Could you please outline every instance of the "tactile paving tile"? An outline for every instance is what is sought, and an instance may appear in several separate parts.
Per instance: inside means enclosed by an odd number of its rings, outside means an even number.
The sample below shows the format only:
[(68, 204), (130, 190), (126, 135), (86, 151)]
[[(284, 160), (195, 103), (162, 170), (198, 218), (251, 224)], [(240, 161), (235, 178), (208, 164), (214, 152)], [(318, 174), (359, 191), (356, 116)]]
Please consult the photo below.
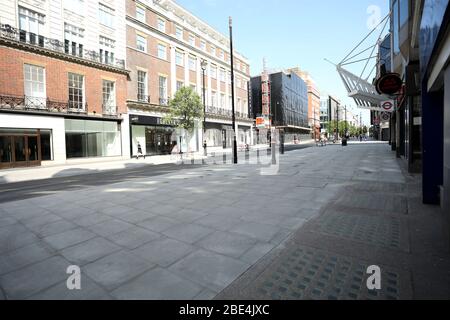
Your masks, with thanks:
[[(406, 289), (402, 292), (400, 288), (401, 277), (398, 271), (381, 267), (381, 290), (369, 290), (366, 283), (369, 276), (366, 272), (370, 264), (339, 255), (327, 253), (323, 251), (305, 247), (298, 247), (289, 253), (288, 258), (284, 258), (272, 268), (267, 269), (255, 282), (257, 298), (265, 299), (284, 300), (315, 299), (320, 300), (390, 300), (407, 299), (411, 297), (411, 291)], [(405, 279), (410, 278), (406, 275)]]
[(331, 214), (325, 215), (317, 220), (314, 228), (317, 232), (355, 241), (389, 248), (390, 249), (400, 249), (408, 251), (408, 243), (401, 238), (401, 223), (399, 218), (392, 216), (379, 216), (356, 214)]

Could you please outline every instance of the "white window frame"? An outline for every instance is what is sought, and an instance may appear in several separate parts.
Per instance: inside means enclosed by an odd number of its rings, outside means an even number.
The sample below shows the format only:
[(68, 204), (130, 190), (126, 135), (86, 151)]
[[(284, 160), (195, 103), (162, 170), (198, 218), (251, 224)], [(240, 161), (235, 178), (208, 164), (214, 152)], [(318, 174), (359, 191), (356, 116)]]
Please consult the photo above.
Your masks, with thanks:
[(205, 40), (201, 39), (200, 42), (200, 48), (204, 51), (206, 51), (207, 45)]
[(177, 39), (182, 40), (183, 40), (184, 30), (182, 27), (177, 25), (175, 29), (175, 35)]
[[(84, 75), (71, 72), (69, 72), (68, 75), (68, 94), (69, 100), (68, 98), (69, 104), (69, 108), (72, 109), (81, 110), (85, 110), (85, 81), (85, 77)], [(81, 90), (81, 100), (80, 102), (77, 98), (71, 102), (75, 105), (70, 105), (71, 100), (70, 99), (71, 93), (70, 95), (70, 91), (71, 87), (73, 89)], [(80, 87), (71, 85), (71, 81), (75, 81), (80, 82), (75, 79), (71, 79), (71, 76), (81, 79), (81, 89)], [(76, 105), (77, 103), (81, 103), (81, 107), (80, 105)], [(72, 96), (75, 97), (74, 93)]]
[(110, 28), (114, 28), (115, 13), (114, 9), (111, 8), (101, 3), (99, 3), (99, 23)]
[(225, 69), (221, 68), (219, 72), (220, 74), (220, 81), (222, 82), (226, 82), (226, 73)]
[(177, 80), (176, 83), (176, 91), (180, 91), (179, 90), (184, 87), (184, 82), (182, 81)]
[(64, 9), (65, 9), (78, 14), (80, 15), (84, 15), (84, 0), (64, 0), (63, 3)]
[(191, 55), (190, 54), (188, 58), (189, 66), (189, 70), (193, 71), (197, 71), (197, 57)]
[(211, 106), (213, 107), (217, 107), (217, 92), (215, 91), (211, 91)]
[(139, 5), (136, 5), (136, 19), (140, 21), (145, 23), (146, 21), (146, 9)]
[(46, 106), (46, 72), (45, 67), (29, 64), (24, 64), (23, 70), (24, 74), (24, 91), (26, 98), (26, 104), (36, 104)]
[(189, 38), (188, 41), (189, 45), (193, 46), (194, 47), (195, 47), (195, 43), (196, 39), (195, 35), (191, 34), (189, 34)]
[(176, 49), (175, 56), (175, 61), (177, 66), (184, 67), (184, 60), (185, 60), (184, 56), (184, 52), (177, 50)]
[[(142, 100), (144, 99), (139, 99), (141, 95), (143, 98), (147, 96), (148, 96), (148, 74), (146, 71), (142, 70), (137, 70), (137, 80), (138, 96), (138, 100)], [(144, 77), (143, 79), (140, 79), (140, 77), (143, 73)], [(143, 94), (141, 91), (140, 93), (140, 88), (143, 88)]]
[(101, 61), (105, 63), (113, 64), (114, 63), (115, 51), (115, 40), (100, 35), (99, 38), (100, 58)]
[(30, 33), (36, 34), (35, 43), (36, 45), (38, 42), (38, 36), (43, 36), (45, 32), (45, 16), (42, 14), (32, 10), (19, 6), (19, 28), (27, 32), (26, 39), (27, 42), (31, 42)]
[[(142, 52), (147, 52), (147, 40), (144, 36), (137, 34), (136, 37), (136, 49)], [(140, 47), (141, 44), (143, 48)]]
[(213, 79), (217, 79), (217, 66), (213, 65), (210, 65), (210, 77)]
[(157, 29), (160, 31), (165, 33), (166, 31), (166, 21), (163, 19), (159, 17), (157, 19)]
[[(115, 81), (107, 80), (103, 79), (102, 82), (102, 104), (104, 108), (107, 112), (114, 113), (116, 110), (116, 85)], [(112, 84), (112, 89), (109, 93), (109, 97), (105, 102), (105, 96), (108, 92), (106, 89)]]
[[(168, 78), (165, 76), (159, 75), (158, 80), (158, 87), (159, 99), (165, 100), (167, 101), (168, 97)], [(164, 80), (164, 81), (161, 80), (165, 79)], [(164, 84), (164, 86), (161, 85)]]
[[(159, 43), (157, 47), (157, 54), (159, 59), (167, 60), (167, 46), (163, 44)], [(165, 54), (162, 54), (163, 53)]]
[(79, 52), (84, 48), (84, 29), (78, 27), (71, 24), (65, 22), (64, 25), (64, 37), (65, 47), (66, 45), (66, 41), (68, 41), (69, 45), (67, 54), (73, 54), (72, 48), (74, 43), (76, 46), (76, 50), (75, 55), (78, 56), (83, 56), (83, 51)]

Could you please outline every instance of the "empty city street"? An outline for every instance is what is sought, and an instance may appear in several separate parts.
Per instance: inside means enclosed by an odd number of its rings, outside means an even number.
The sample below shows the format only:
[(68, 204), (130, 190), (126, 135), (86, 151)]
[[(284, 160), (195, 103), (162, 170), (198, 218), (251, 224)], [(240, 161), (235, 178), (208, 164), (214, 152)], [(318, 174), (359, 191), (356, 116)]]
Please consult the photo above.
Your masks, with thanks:
[[(442, 215), (438, 208), (421, 204), (419, 178), (405, 173), (388, 144), (370, 143), (353, 143), (345, 148), (335, 145), (297, 150), (281, 155), (278, 170), (271, 170), (272, 175), (263, 175), (264, 167), (253, 164), (190, 166), (162, 166), (151, 174), (124, 174), (102, 183), (76, 182), (77, 188), (43, 189), (43, 195), (24, 196), (23, 200), (3, 201), (0, 207), (0, 299), (301, 299), (380, 299), (449, 298), (450, 270), (448, 239), (443, 227)], [(81, 290), (67, 290), (67, 268), (72, 265), (81, 267)], [(381, 290), (371, 291), (367, 287), (367, 268), (374, 265), (381, 269)]]

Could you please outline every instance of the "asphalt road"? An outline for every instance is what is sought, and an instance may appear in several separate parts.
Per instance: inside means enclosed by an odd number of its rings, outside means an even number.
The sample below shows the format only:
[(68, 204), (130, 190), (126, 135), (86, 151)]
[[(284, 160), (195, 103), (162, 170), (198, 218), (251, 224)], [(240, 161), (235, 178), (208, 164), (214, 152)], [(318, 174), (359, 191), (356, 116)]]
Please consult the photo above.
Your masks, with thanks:
[[(193, 168), (193, 165), (162, 164), (164, 165), (148, 165), (137, 168), (121, 169), (99, 172), (95, 171), (90, 173), (67, 177), (56, 177), (48, 179), (2, 184), (0, 184), (0, 204), (8, 202), (21, 200), (48, 195), (62, 191), (82, 189), (86, 187), (105, 185), (142, 178), (162, 175), (188, 168)], [(285, 148), (285, 152), (311, 147), (311, 145), (290, 145)], [(219, 153), (215, 158), (216, 163), (220, 163), (223, 158)], [(199, 167), (199, 165), (194, 165), (194, 167)]]

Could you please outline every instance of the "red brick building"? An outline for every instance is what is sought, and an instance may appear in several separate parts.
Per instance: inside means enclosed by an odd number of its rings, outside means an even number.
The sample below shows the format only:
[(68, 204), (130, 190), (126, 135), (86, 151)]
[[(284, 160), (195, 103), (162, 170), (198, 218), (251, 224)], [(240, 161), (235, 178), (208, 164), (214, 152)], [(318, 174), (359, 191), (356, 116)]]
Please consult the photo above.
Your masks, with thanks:
[[(72, 18), (66, 18), (62, 21), (37, 7), (29, 5), (25, 7), (20, 6), (9, 13), (2, 12), (1, 21), (19, 21), (18, 25), (0, 23), (0, 169), (47, 164), (65, 163), (72, 159), (128, 156), (128, 129), (126, 99), (128, 72), (125, 68), (125, 59), (117, 59), (114, 54), (115, 40), (107, 40), (100, 28), (99, 43), (97, 47), (89, 48), (85, 30), (67, 23)], [(51, 28), (56, 28), (54, 23), (59, 22), (64, 26), (64, 38), (50, 38), (47, 26), (52, 18)], [(109, 50), (105, 50), (104, 41), (108, 41)]]
[[(137, 155), (137, 145), (140, 144), (145, 154), (152, 155), (169, 153), (182, 135), (182, 150), (198, 151), (205, 139), (209, 147), (230, 147), (232, 139), (231, 102), (231, 72), (228, 36), (223, 35), (173, 1), (166, 1), (162, 4), (154, 2), (126, 0), (126, 11), (127, 68), (130, 72), (130, 80), (128, 84), (128, 103), (131, 131), (132, 155)], [(175, 94), (177, 90), (184, 86), (191, 86), (203, 99), (203, 88), (205, 88), (206, 120), (205, 134), (203, 134), (202, 121), (198, 122), (194, 137), (187, 141), (181, 132), (170, 126), (161, 125), (161, 120), (168, 111), (168, 102)], [(249, 114), (247, 84), (250, 78), (250, 69), (248, 60), (236, 51), (235, 56), (235, 108), (237, 117), (238, 139), (240, 144), (251, 143), (251, 130), (254, 121)], [(203, 71), (205, 75), (203, 84)]]

